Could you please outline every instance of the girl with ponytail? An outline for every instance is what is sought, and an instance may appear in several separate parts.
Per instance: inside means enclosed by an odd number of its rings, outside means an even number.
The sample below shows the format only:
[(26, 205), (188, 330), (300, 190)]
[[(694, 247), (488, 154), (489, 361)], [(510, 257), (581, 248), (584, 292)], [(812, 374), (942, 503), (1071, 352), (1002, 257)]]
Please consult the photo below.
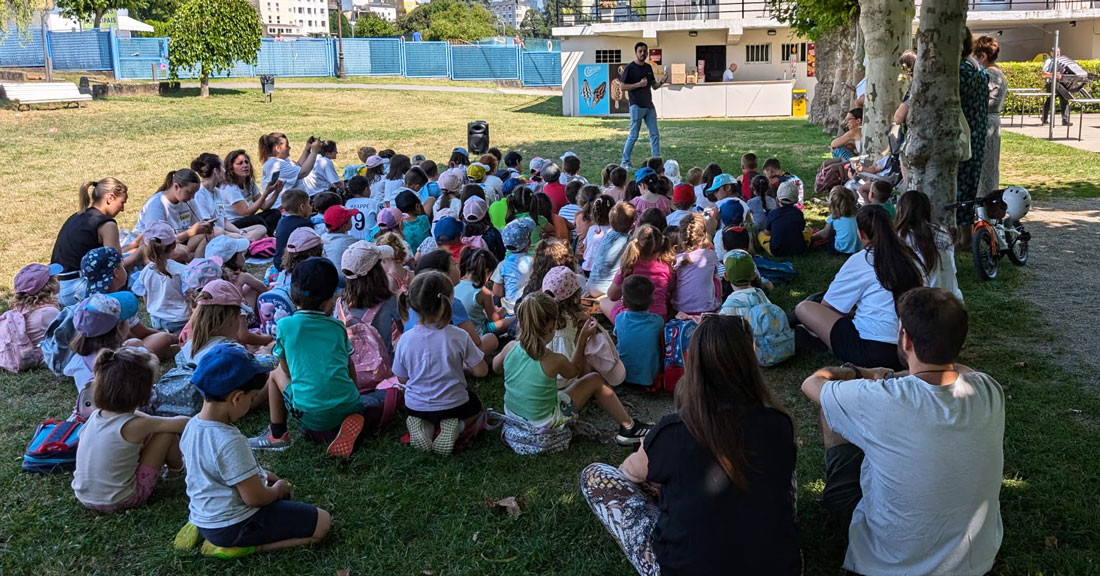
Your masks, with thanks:
[[(610, 217), (611, 211), (616, 202), (613, 197), (607, 194), (602, 194), (586, 202), (583, 212), (579, 214), (577, 218), (578, 222), (583, 219), (586, 225), (582, 234), (579, 224), (577, 228), (578, 243), (577, 253), (582, 262), (582, 269), (586, 272), (591, 272), (596, 254), (605, 235), (611, 230)], [(586, 190), (590, 187), (586, 186)]]
[[(307, 141), (297, 162), (289, 160), (291, 148), (285, 134), (276, 132), (261, 136), (259, 140), (258, 154), (262, 163), (262, 173), (260, 187), (265, 189), (272, 184), (273, 176), (278, 174), (278, 180), (283, 182), (285, 190), (297, 188), (299, 181), (309, 175), (313, 169), (322, 146), (322, 141), (311, 136)], [(271, 208), (277, 210), (281, 208), (281, 195), (276, 198)]]
[(870, 204), (862, 207), (857, 214), (858, 234), (865, 248), (850, 257), (837, 274), (821, 302), (804, 301), (796, 307), (795, 314), (804, 327), (818, 337), (839, 359), (864, 367), (904, 368), (897, 349), (898, 323), (895, 302), (909, 290), (924, 284), (915, 253), (899, 239), (888, 212), (881, 205)]
[(623, 281), (628, 277), (635, 274), (643, 275), (654, 284), (653, 301), (648, 311), (661, 317), (667, 322), (669, 318), (669, 300), (672, 278), (671, 264), (675, 256), (667, 238), (661, 231), (650, 225), (643, 225), (636, 229), (634, 236), (621, 257), (620, 271), (615, 275), (607, 294), (608, 298), (601, 300), (600, 305), (601, 311), (614, 323), (616, 316), (625, 308), (622, 301)]
[(135, 249), (137, 242), (128, 242), (126, 246), (122, 246), (118, 226), (115, 218), (123, 211), (128, 198), (128, 187), (113, 177), (107, 177), (97, 181), (88, 181), (81, 185), (78, 194), (79, 211), (68, 218), (59, 231), (53, 247), (51, 263), (60, 265), (62, 270), (57, 277), (59, 281), (59, 302), (63, 307), (75, 304), (85, 296), (84, 283), (79, 274), (81, 261), (85, 254), (93, 249), (104, 246), (113, 248), (124, 254), (130, 252), (124, 261), (128, 267), (140, 260), (140, 254)]
[(200, 176), (193, 170), (185, 168), (169, 172), (157, 192), (146, 201), (139, 214), (133, 233), (140, 236), (152, 223), (160, 221), (167, 222), (176, 233), (177, 249), (172, 258), (185, 263), (197, 255), (201, 255), (207, 241), (214, 236), (214, 222), (194, 200), (202, 182)]

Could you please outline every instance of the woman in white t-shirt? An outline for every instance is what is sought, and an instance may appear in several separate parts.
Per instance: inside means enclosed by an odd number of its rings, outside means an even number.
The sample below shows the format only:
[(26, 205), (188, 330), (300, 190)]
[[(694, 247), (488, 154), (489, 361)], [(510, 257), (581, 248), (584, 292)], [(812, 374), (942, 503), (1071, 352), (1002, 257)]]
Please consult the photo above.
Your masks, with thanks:
[(326, 191), (333, 185), (342, 190), (344, 184), (335, 169), (333, 161), (337, 156), (337, 146), (335, 142), (328, 140), (321, 142), (319, 153), (312, 171), (302, 178), (302, 188), (311, 197)]
[(273, 235), (281, 215), (280, 211), (272, 208), (283, 188), (283, 180), (267, 184), (262, 193), (254, 180), (254, 173), (251, 159), (244, 150), (236, 150), (227, 155), (224, 164), (227, 169), (224, 182), (218, 189), (218, 193), (231, 218), (234, 225), (241, 229), (261, 225), (265, 227), (267, 235)]
[(201, 181), (197, 173), (187, 168), (169, 172), (158, 191), (143, 204), (132, 234), (134, 238), (140, 237), (151, 223), (158, 221), (166, 221), (177, 234), (177, 249), (171, 258), (185, 262), (195, 255), (201, 255), (206, 243), (214, 234), (214, 225), (212, 221), (203, 219), (198, 208), (194, 204), (195, 195), (199, 189)]
[[(291, 148), (287, 139), (283, 133), (271, 133), (260, 137), (259, 142), (259, 155), (262, 162), (262, 169), (261, 186), (265, 188), (270, 184), (275, 174), (284, 184), (284, 188), (288, 190), (298, 188), (300, 180), (308, 175), (313, 169), (320, 150), (321, 142), (313, 137), (309, 138), (297, 163), (289, 160)], [(276, 199), (271, 208), (276, 210), (281, 208), (281, 195)]]
[(918, 191), (911, 191), (903, 193), (898, 203), (897, 230), (899, 236), (915, 253), (919, 259), (926, 286), (941, 288), (953, 293), (961, 301), (963, 297), (957, 283), (954, 253), (954, 243), (949, 232), (932, 220), (932, 206), (928, 196)]
[(796, 317), (803, 327), (815, 335), (840, 359), (862, 367), (904, 369), (902, 361), (898, 356), (897, 344), (899, 323), (895, 303), (909, 289), (924, 285), (914, 252), (898, 238), (888, 212), (879, 203), (862, 206), (857, 215), (858, 234), (865, 248), (849, 257), (831, 283), (822, 302), (803, 301), (795, 309)]
[(225, 182), (225, 171), (220, 157), (210, 153), (202, 153), (191, 164), (191, 169), (197, 173), (202, 180), (193, 203), (200, 208), (200, 213), (204, 220), (213, 220), (215, 228), (233, 234), (241, 234), (250, 240), (257, 240), (266, 236), (266, 228), (261, 225), (254, 225), (246, 229), (241, 229), (228, 220), (226, 206), (217, 190)]

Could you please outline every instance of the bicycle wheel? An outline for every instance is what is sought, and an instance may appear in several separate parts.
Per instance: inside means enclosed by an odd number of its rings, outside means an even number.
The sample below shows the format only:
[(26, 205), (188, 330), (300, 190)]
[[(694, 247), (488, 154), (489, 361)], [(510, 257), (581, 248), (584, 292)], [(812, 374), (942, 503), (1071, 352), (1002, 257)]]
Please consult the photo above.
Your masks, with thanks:
[(1022, 266), (1026, 264), (1028, 259), (1028, 235), (1022, 234), (1020, 230), (1014, 229), (1006, 230), (1008, 249), (1008, 256), (1014, 265), (1018, 266)]
[(972, 243), (972, 249), (976, 271), (980, 280), (989, 280), (994, 279), (998, 276), (997, 258), (994, 252), (993, 238), (988, 228), (980, 228), (974, 231)]

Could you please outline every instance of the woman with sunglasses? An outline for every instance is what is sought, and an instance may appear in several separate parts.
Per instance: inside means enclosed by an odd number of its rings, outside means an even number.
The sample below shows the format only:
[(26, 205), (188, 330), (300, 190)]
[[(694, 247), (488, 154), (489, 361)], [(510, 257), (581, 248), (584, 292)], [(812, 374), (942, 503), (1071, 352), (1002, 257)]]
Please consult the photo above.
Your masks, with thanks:
[(600, 463), (590, 464), (581, 474), (581, 490), (589, 506), (627, 554), (628, 559), (640, 575), (737, 573), (787, 575), (799, 574), (802, 566), (795, 523), (794, 473), (796, 450), (792, 421), (765, 383), (754, 352), (751, 330), (741, 317), (706, 314), (701, 321), (684, 356), (686, 369), (675, 390), (676, 412), (662, 419), (648, 434), (638, 452), (630, 455), (619, 468)]

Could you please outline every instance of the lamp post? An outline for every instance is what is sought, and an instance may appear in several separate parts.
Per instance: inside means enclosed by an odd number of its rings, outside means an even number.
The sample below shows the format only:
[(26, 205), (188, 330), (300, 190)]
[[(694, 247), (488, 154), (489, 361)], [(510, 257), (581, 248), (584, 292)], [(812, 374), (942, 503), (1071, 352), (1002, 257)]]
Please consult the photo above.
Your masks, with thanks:
[(342, 22), (343, 18), (342, 9), (342, 0), (336, 0), (336, 15), (338, 31), (338, 78), (342, 79), (346, 78), (344, 63), (344, 55), (342, 43)]

